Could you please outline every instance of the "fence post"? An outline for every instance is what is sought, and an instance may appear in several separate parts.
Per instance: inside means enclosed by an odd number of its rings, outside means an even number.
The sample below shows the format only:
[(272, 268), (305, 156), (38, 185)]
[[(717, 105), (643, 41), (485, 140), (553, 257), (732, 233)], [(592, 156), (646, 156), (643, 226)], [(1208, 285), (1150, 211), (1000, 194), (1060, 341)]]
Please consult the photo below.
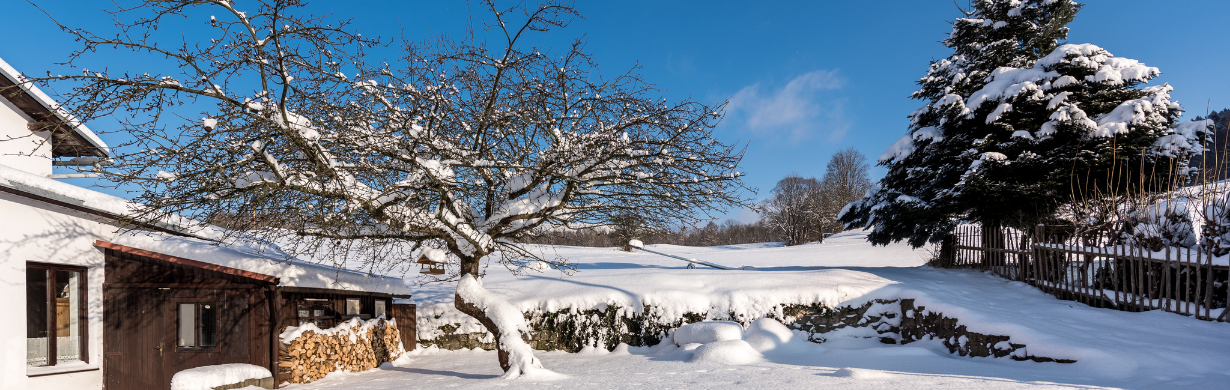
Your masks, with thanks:
[(959, 233), (959, 229), (954, 229), (953, 233), (945, 237), (941, 240), (937, 266), (941, 268), (952, 268), (955, 262), (956, 252), (955, 236)]

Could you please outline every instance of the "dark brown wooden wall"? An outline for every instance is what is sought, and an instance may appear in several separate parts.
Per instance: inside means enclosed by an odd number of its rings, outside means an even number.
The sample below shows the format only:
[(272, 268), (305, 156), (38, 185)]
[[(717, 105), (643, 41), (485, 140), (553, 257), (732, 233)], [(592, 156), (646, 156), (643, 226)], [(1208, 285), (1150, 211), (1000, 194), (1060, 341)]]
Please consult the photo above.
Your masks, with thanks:
[[(283, 331), (290, 326), (297, 326), (301, 323), (297, 312), (300, 305), (321, 305), (332, 310), (333, 315), (330, 323), (325, 324), (321, 327), (331, 327), (354, 316), (345, 316), (345, 300), (356, 298), (360, 300), (360, 315), (367, 315), (369, 319), (375, 316), (375, 301), (385, 301), (386, 313), (391, 314), (392, 306), (392, 299), (389, 295), (359, 292), (349, 293), (335, 290), (328, 292), (289, 292), (285, 291), (281, 293), (282, 303), (279, 313), (279, 332)], [(306, 299), (325, 299), (325, 302), (315, 301), (309, 301)]]
[[(271, 284), (238, 276), (176, 264), (108, 249), (106, 255), (104, 289), (104, 375), (108, 390), (149, 389), (169, 389), (170, 378), (179, 371), (200, 366), (243, 362), (270, 368), (271, 328), (270, 319)], [(219, 305), (218, 343), (216, 347), (198, 350), (180, 349), (175, 346), (178, 323), (177, 303), (214, 302)]]
[(411, 351), (417, 349), (417, 337), (416, 333), (417, 323), (416, 304), (397, 304), (392, 306), (391, 316), (396, 320), (405, 351)]

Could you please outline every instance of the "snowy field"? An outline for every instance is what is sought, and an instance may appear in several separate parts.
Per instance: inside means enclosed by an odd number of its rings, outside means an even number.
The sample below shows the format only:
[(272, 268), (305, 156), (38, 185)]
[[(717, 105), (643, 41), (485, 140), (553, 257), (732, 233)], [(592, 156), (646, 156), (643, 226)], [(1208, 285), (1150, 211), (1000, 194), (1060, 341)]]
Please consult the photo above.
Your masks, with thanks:
[[(803, 387), (878, 388), (1230, 388), (1230, 324), (1204, 322), (1165, 312), (1130, 313), (1088, 307), (1075, 302), (1059, 300), (1026, 285), (971, 271), (933, 269), (922, 265), (927, 254), (901, 245), (872, 248), (858, 231), (832, 237), (824, 243), (786, 248), (773, 245), (746, 245), (703, 248), (652, 245), (653, 249), (747, 270), (686, 269), (680, 261), (645, 253), (628, 254), (607, 248), (561, 247), (553, 251), (576, 262), (578, 271), (569, 275), (552, 270), (515, 276), (502, 269), (491, 269), (483, 284), (522, 309), (594, 308), (606, 304), (636, 307), (645, 302), (677, 311), (706, 309), (753, 313), (777, 303), (815, 301), (860, 304), (874, 298), (915, 298), (917, 304), (957, 319), (975, 332), (1010, 336), (1014, 342), (1026, 344), (1031, 355), (1079, 360), (1073, 364), (1022, 362), (1005, 359), (962, 357), (948, 353), (937, 339), (893, 346), (839, 331), (822, 344), (806, 342), (797, 337), (740, 365), (690, 361), (695, 351), (670, 345), (577, 353), (537, 352), (546, 367), (563, 376), (552, 380), (500, 380), (494, 352), (420, 349), (396, 364), (363, 373), (337, 373), (312, 384), (290, 386), (294, 389), (511, 388), (790, 388)], [(421, 312), (434, 310), (447, 318), (454, 286), (430, 285), (414, 291)]]

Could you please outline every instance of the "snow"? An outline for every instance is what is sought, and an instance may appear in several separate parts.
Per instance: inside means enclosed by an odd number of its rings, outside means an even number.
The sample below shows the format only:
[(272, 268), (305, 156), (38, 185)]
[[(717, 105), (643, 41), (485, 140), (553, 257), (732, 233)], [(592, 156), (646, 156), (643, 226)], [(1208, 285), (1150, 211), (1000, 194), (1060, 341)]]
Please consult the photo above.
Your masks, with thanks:
[(218, 365), (204, 366), (183, 370), (174, 374), (171, 381), (171, 390), (211, 390), (215, 387), (239, 383), (251, 379), (259, 379), (272, 377), (271, 373), (267, 368), (249, 364), (235, 363)]
[[(275, 245), (241, 239), (232, 246), (219, 246), (215, 241), (222, 238), (225, 232), (215, 226), (203, 226), (199, 222), (176, 215), (166, 215), (156, 219), (150, 219), (151, 224), (192, 235), (192, 238), (152, 232), (125, 230), (117, 233), (111, 242), (122, 245), (257, 273), (279, 278), (282, 286), (324, 288), (387, 293), (397, 295), (410, 295), (412, 291), (401, 277), (386, 276), (352, 271), (292, 258)], [(141, 206), (135, 202), (0, 165), (0, 186), (9, 188), (117, 216), (142, 212)], [(164, 180), (175, 180), (176, 173), (163, 172), (157, 176)]]
[[(1223, 337), (1230, 324), (1205, 322), (1162, 311), (1135, 313), (1096, 308), (1056, 298), (1033, 287), (975, 271), (936, 269), (922, 266), (928, 254), (900, 244), (874, 248), (865, 242), (866, 231), (849, 231), (827, 238), (825, 243), (785, 247), (778, 244), (752, 244), (701, 248), (650, 244), (649, 248), (667, 253), (749, 267), (737, 270), (687, 269), (679, 262), (648, 253), (626, 253), (613, 248), (529, 247), (533, 250), (549, 250), (574, 262), (577, 272), (550, 270), (540, 275), (518, 275), (492, 271), (482, 281), (482, 287), (520, 310), (604, 309), (634, 312), (646, 304), (654, 305), (668, 321), (693, 311), (710, 319), (743, 318), (750, 323), (742, 340), (764, 360), (740, 365), (691, 361), (704, 344), (693, 343), (681, 348), (671, 341), (652, 348), (630, 347), (630, 354), (534, 352), (545, 367), (569, 376), (550, 385), (572, 388), (634, 388), (627, 383), (653, 383), (659, 387), (758, 387), (766, 388), (819, 386), (1016, 388), (1031, 387), (1070, 388), (1090, 385), (1138, 388), (1220, 388), (1230, 377), (1223, 367), (1230, 355), (1230, 341)], [(1005, 358), (969, 358), (950, 354), (939, 340), (924, 340), (903, 346), (881, 344), (872, 328), (849, 328), (825, 334), (826, 343), (806, 342), (807, 336), (759, 318), (783, 304), (820, 302), (828, 306), (860, 305), (875, 299), (915, 299), (915, 307), (956, 319), (972, 332), (1010, 336), (1013, 343), (1025, 344), (1029, 355), (1078, 360), (1072, 364), (1020, 362)], [(363, 378), (347, 376), (347, 390), (382, 389), (386, 386), (479, 388), (497, 385), (484, 379), (501, 376), (493, 352), (447, 352), (429, 348), (412, 353), (415, 362), (403, 371), (382, 371)], [(463, 333), (482, 329), (451, 307), (453, 291), (446, 285), (432, 284), (417, 291), (420, 338), (433, 338), (438, 324), (459, 323)], [(875, 386), (860, 381), (858, 371), (887, 377)], [(544, 386), (538, 382), (499, 383), (510, 388)], [(304, 389), (329, 388), (342, 383), (325, 380)], [(870, 312), (900, 310), (892, 304), (874, 306)], [(842, 368), (850, 368), (849, 375), (832, 375)], [(729, 351), (737, 347), (712, 348)]]
[(743, 340), (747, 342), (751, 347), (758, 351), (765, 351), (775, 349), (786, 344), (793, 339), (793, 331), (781, 323), (771, 318), (762, 318), (751, 323), (745, 333)]
[[(132, 201), (25, 172), (11, 167), (0, 165), (0, 186), (75, 205), (107, 214), (118, 216), (139, 214), (144, 210), (141, 205)], [(176, 215), (165, 215), (157, 218), (144, 218), (147, 223), (202, 238), (217, 239), (223, 234), (218, 227), (206, 226), (196, 221)], [(160, 176), (165, 180), (175, 175), (171, 172)]]
[(760, 353), (751, 347), (746, 341), (739, 339), (713, 342), (701, 345), (695, 349), (691, 362), (708, 363), (715, 363), (729, 365), (744, 365), (758, 362), (763, 359)]
[(913, 153), (916, 148), (913, 142), (913, 134), (907, 134), (896, 141), (878, 157), (877, 161), (883, 163), (895, 160), (900, 160)]
[(422, 253), (423, 256), (427, 257), (428, 260), (439, 263), (444, 263), (447, 259), (446, 253), (442, 250), (434, 248), (423, 248)]
[(139, 231), (125, 231), (116, 235), (112, 242), (121, 245), (257, 273), (278, 278), (280, 286), (337, 289), (342, 290), (387, 293), (397, 295), (410, 295), (412, 291), (401, 277), (377, 275), (311, 263), (291, 257), (275, 245), (241, 241), (229, 246), (221, 246), (209, 241), (193, 238), (174, 236), (168, 234)]
[(112, 214), (121, 215), (139, 210), (138, 205), (128, 200), (32, 174), (6, 166), (0, 164), (0, 186), (6, 187), (61, 201)]
[(676, 345), (681, 346), (694, 343), (704, 344), (721, 341), (735, 340), (739, 340), (743, 339), (743, 327), (739, 323), (727, 321), (705, 321), (684, 325), (675, 330), (673, 340)]

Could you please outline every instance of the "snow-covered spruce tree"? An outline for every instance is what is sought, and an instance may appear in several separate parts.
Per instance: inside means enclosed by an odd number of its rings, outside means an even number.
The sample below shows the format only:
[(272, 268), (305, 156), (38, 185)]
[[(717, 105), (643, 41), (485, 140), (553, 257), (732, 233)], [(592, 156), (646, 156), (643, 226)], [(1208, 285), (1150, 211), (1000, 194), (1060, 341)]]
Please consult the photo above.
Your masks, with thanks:
[(993, 228), (1006, 224), (1029, 226), (1046, 219), (1081, 186), (1103, 187), (1114, 184), (1109, 179), (1170, 178), (1185, 173), (1187, 160), (1201, 152), (1201, 141), (1207, 130), (1200, 122), (1175, 123), (1182, 109), (1169, 99), (1170, 85), (1137, 87), (1160, 74), (1157, 69), (1126, 58), (1117, 58), (1095, 44), (1061, 44), (1080, 5), (1070, 0), (978, 0), (964, 17), (954, 21), (951, 35), (943, 42), (955, 52), (945, 59), (934, 61), (913, 97), (927, 103), (909, 116), (913, 120), (908, 133), (894, 144), (878, 159), (889, 171), (869, 196), (847, 206), (841, 221), (852, 227), (875, 226), (868, 240), (877, 244), (906, 240), (915, 247), (945, 239), (958, 221), (978, 222)]
[[(529, 330), (519, 310), (484, 289), (480, 281), (487, 259), (517, 270), (528, 261), (545, 261), (556, 267), (567, 266), (563, 259), (541, 259), (515, 241), (539, 226), (604, 226), (621, 213), (636, 213), (647, 226), (695, 224), (697, 214), (745, 202), (738, 172), (741, 152), (712, 138), (721, 109), (690, 101), (668, 102), (633, 72), (604, 78), (582, 50), (581, 40), (559, 53), (524, 46), (524, 35), (564, 27), (575, 12), (555, 2), (503, 9), (488, 1), (487, 31), (468, 41), (441, 39), (428, 44), (405, 43), (397, 62), (367, 61), (364, 51), (381, 43), (349, 31), (348, 23), (297, 14), (299, 1), (262, 0), (245, 13), (226, 0), (191, 1), (150, 1), (119, 13), (121, 34), (96, 33), (63, 27), (85, 44), (67, 63), (81, 73), (46, 78), (78, 85), (64, 100), (85, 120), (112, 115), (129, 117), (123, 128), (135, 141), (118, 147), (118, 161), (104, 173), (122, 185), (146, 190), (135, 199), (149, 206), (149, 213), (179, 213), (205, 221), (227, 221), (225, 227), (244, 234), (223, 239), (227, 243), (248, 237), (279, 243), (285, 250), (370, 256), (376, 265), (412, 261), (420, 254), (446, 254), (457, 287), (455, 307), (480, 321), (495, 337), (507, 379), (543, 368), (526, 342)], [(128, 56), (139, 69), (124, 72), (86, 65), (96, 51)], [(207, 29), (182, 31), (184, 20)]]

